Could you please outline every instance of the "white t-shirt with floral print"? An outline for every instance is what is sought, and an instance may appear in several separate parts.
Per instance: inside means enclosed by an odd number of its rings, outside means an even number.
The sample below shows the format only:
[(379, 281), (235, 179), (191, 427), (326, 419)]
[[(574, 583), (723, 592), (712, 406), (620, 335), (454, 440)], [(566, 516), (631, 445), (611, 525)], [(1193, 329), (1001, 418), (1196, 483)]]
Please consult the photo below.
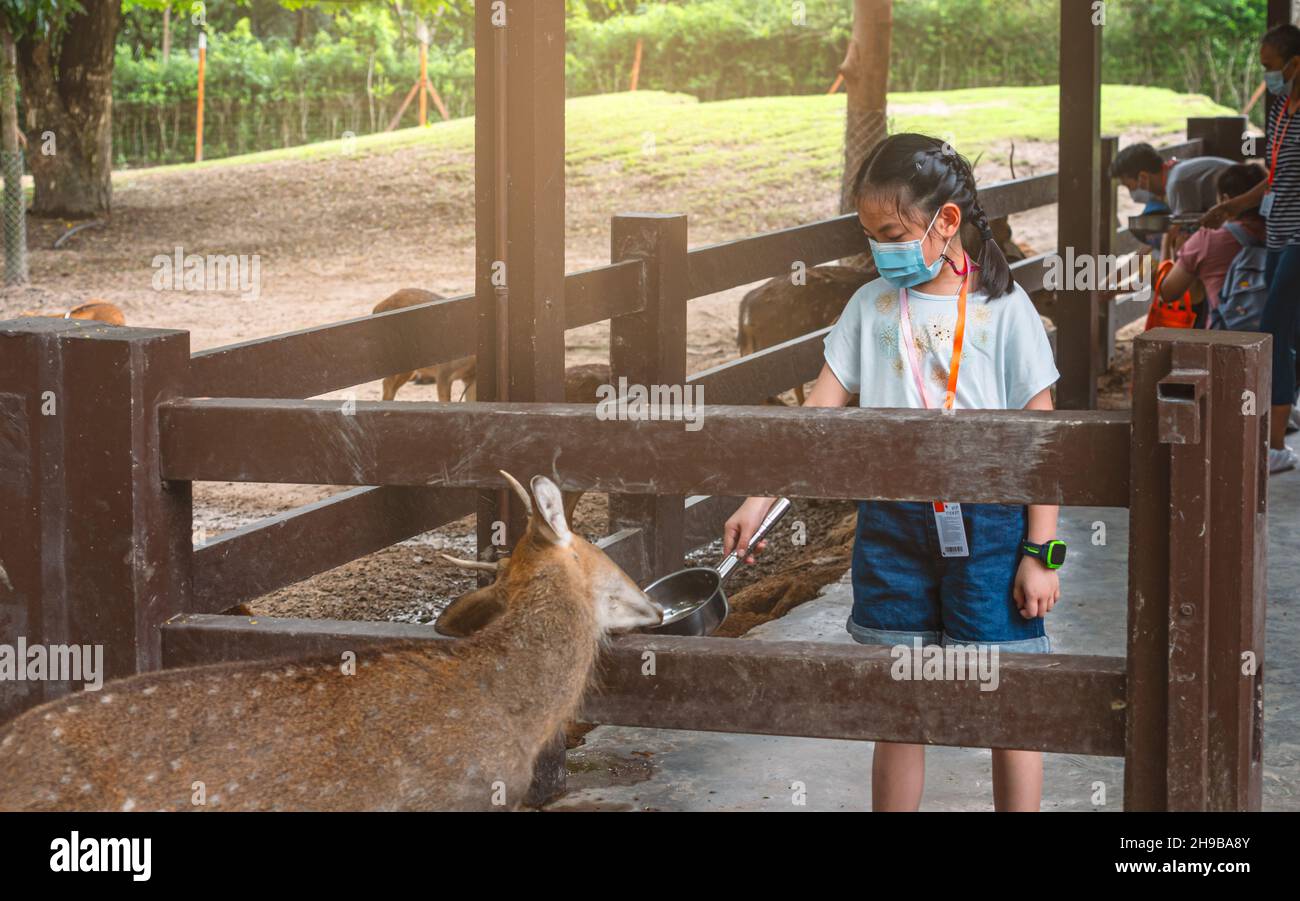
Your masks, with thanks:
[[(1017, 284), (1010, 293), (992, 301), (977, 291), (968, 296), (966, 329), (955, 402), (956, 409), (1022, 409), (1036, 395), (1059, 379), (1046, 330), (1027, 293)], [(824, 342), (826, 362), (847, 391), (860, 394), (860, 406), (872, 408), (922, 408), (906, 351), (901, 345), (899, 290), (880, 278), (858, 289)], [(931, 409), (941, 409), (947, 386), (957, 319), (958, 297), (920, 293), (913, 289), (908, 292), (912, 332)]]

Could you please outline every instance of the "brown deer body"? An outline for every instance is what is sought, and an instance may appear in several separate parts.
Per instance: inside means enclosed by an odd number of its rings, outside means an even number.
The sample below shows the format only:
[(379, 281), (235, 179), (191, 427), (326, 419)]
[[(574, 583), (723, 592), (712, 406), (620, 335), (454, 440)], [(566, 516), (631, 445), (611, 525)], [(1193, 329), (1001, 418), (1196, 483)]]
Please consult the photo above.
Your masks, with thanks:
[[(398, 389), (413, 378), (419, 382), (434, 381), (437, 386), (437, 401), (452, 401), (451, 393), (454, 381), (464, 381), (468, 398), (474, 400), (475, 361), (473, 355), (434, 366), (391, 376), (383, 380), (383, 400), (390, 401), (394, 399)], [(372, 314), (382, 313), (445, 299), (444, 295), (416, 288), (404, 288), (393, 293), (374, 307)]]
[(510, 809), (520, 804), (530, 784), (535, 758), (577, 712), (606, 633), (660, 622), (662, 613), (608, 557), (568, 529), (555, 483), (539, 476), (533, 480), (534, 506), (520, 486), (510, 479), (530, 510), (529, 526), (494, 584), (460, 599), (443, 615), (468, 622), (490, 610), (490, 623), (459, 643), (422, 642), (357, 653), (355, 675), (345, 675), (339, 658), (222, 664), (134, 676), (34, 708), (0, 729), (0, 810), (424, 810)]
[[(737, 346), (741, 355), (747, 355), (777, 345), (833, 324), (841, 314), (856, 290), (876, 277), (874, 269), (860, 269), (837, 266), (822, 266), (807, 269), (805, 284), (795, 285), (789, 276), (782, 276), (771, 280), (747, 293), (739, 304)], [(801, 406), (806, 398), (801, 384), (794, 391)]]
[[(457, 380), (464, 384), (464, 398), (471, 401), (476, 399), (476, 360), (473, 355), (449, 362), (391, 376), (383, 380), (383, 401), (393, 401), (398, 390), (409, 381), (419, 384), (432, 382), (436, 384), (437, 401), (452, 401), (452, 387)], [(596, 388), (610, 381), (609, 368), (607, 364), (587, 364), (568, 368), (565, 374), (565, 401), (571, 403), (597, 403)], [(400, 289), (376, 305), (372, 312), (376, 314), (409, 307), (444, 299), (442, 295), (416, 288)]]
[(47, 318), (61, 318), (102, 322), (109, 325), (125, 326), (126, 322), (123, 312), (116, 305), (103, 301), (91, 301), (72, 308), (65, 313), (43, 313), (35, 311), (24, 311), (20, 316), (37, 316)]

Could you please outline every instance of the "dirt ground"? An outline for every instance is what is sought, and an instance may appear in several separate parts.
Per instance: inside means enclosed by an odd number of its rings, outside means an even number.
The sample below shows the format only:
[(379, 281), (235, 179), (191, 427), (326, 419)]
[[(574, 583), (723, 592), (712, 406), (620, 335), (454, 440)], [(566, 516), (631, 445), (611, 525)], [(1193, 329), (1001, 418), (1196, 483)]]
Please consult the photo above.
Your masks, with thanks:
[[(474, 260), (472, 158), (455, 159), (416, 145), (380, 156), (234, 166), (195, 171), (138, 173), (115, 190), (113, 220), (104, 228), (81, 231), (57, 251), (51, 246), (72, 222), (29, 220), (32, 286), (0, 291), (0, 320), (30, 309), (59, 313), (92, 297), (119, 305), (131, 325), (186, 329), (197, 350), (368, 314), (373, 305), (399, 287), (417, 286), (451, 295), (471, 290)], [(259, 599), (253, 607), (267, 615), (429, 622), (448, 601), (471, 587), (473, 581), (436, 557), (438, 550), (472, 557), (472, 520), (466, 519)], [(777, 543), (762, 565), (741, 570), (731, 587), (738, 609), (729, 633), (779, 613), (847, 568), (842, 531), (851, 503), (799, 502), (792, 516), (809, 522), (807, 547)], [(568, 193), (566, 267), (570, 271), (608, 263), (609, 215), (623, 209), (693, 212), (691, 186), (639, 186), (631, 197), (613, 177), (606, 183), (588, 180)], [(336, 489), (325, 486), (201, 483), (195, 485), (195, 526), (198, 539), (211, 539), (222, 532), (327, 496)], [(246, 301), (233, 292), (154, 290), (155, 256), (171, 256), (178, 246), (186, 253), (257, 254), (261, 269), (260, 296)], [(688, 366), (693, 372), (735, 358), (736, 308), (749, 285), (692, 302)], [(695, 246), (796, 224), (766, 221), (762, 211), (711, 207), (692, 219), (691, 244)], [(1057, 212), (1054, 205), (1012, 217), (1016, 240), (1035, 253), (1053, 245)], [(568, 333), (569, 365), (607, 360), (608, 325), (596, 325)], [(806, 222), (835, 215), (837, 185), (792, 182), (783, 189), (806, 201)], [(1050, 171), (1056, 164), (1055, 144), (1023, 143), (1016, 146), (1018, 177)], [(605, 500), (589, 495), (578, 510), (576, 528), (593, 538), (605, 533)], [(1007, 164), (992, 157), (977, 164), (982, 183), (1009, 178)], [(1120, 373), (1110, 383), (1105, 406), (1123, 405), (1126, 389)], [(400, 400), (433, 400), (434, 386), (407, 385)], [(355, 389), (360, 400), (379, 400), (379, 381)], [(765, 575), (777, 577), (748, 599), (743, 589)], [(717, 559), (717, 546), (699, 556)]]

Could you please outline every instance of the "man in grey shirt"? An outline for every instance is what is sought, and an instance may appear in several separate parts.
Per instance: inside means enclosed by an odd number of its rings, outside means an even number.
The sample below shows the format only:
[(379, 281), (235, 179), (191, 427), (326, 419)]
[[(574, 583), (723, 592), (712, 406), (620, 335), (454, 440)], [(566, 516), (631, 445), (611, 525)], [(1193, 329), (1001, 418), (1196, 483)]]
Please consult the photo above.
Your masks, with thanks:
[(1232, 160), (1218, 157), (1199, 157), (1167, 164), (1150, 144), (1140, 143), (1125, 147), (1116, 157), (1112, 165), (1111, 175), (1119, 180), (1129, 190), (1133, 200), (1144, 205), (1154, 201), (1163, 202), (1175, 216), (1206, 212), (1217, 204), (1217, 179), (1222, 170), (1234, 164)]

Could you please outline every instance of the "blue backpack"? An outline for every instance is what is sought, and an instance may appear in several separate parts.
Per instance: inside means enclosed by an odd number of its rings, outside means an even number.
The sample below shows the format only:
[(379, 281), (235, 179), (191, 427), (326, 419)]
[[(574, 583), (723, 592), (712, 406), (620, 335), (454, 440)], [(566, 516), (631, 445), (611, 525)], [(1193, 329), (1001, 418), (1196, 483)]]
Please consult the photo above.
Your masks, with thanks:
[(1225, 227), (1241, 245), (1241, 249), (1230, 265), (1220, 292), (1220, 301), (1211, 318), (1210, 328), (1239, 331), (1259, 331), (1261, 318), (1268, 295), (1268, 288), (1265, 275), (1267, 250), (1257, 239), (1238, 223), (1228, 222)]

